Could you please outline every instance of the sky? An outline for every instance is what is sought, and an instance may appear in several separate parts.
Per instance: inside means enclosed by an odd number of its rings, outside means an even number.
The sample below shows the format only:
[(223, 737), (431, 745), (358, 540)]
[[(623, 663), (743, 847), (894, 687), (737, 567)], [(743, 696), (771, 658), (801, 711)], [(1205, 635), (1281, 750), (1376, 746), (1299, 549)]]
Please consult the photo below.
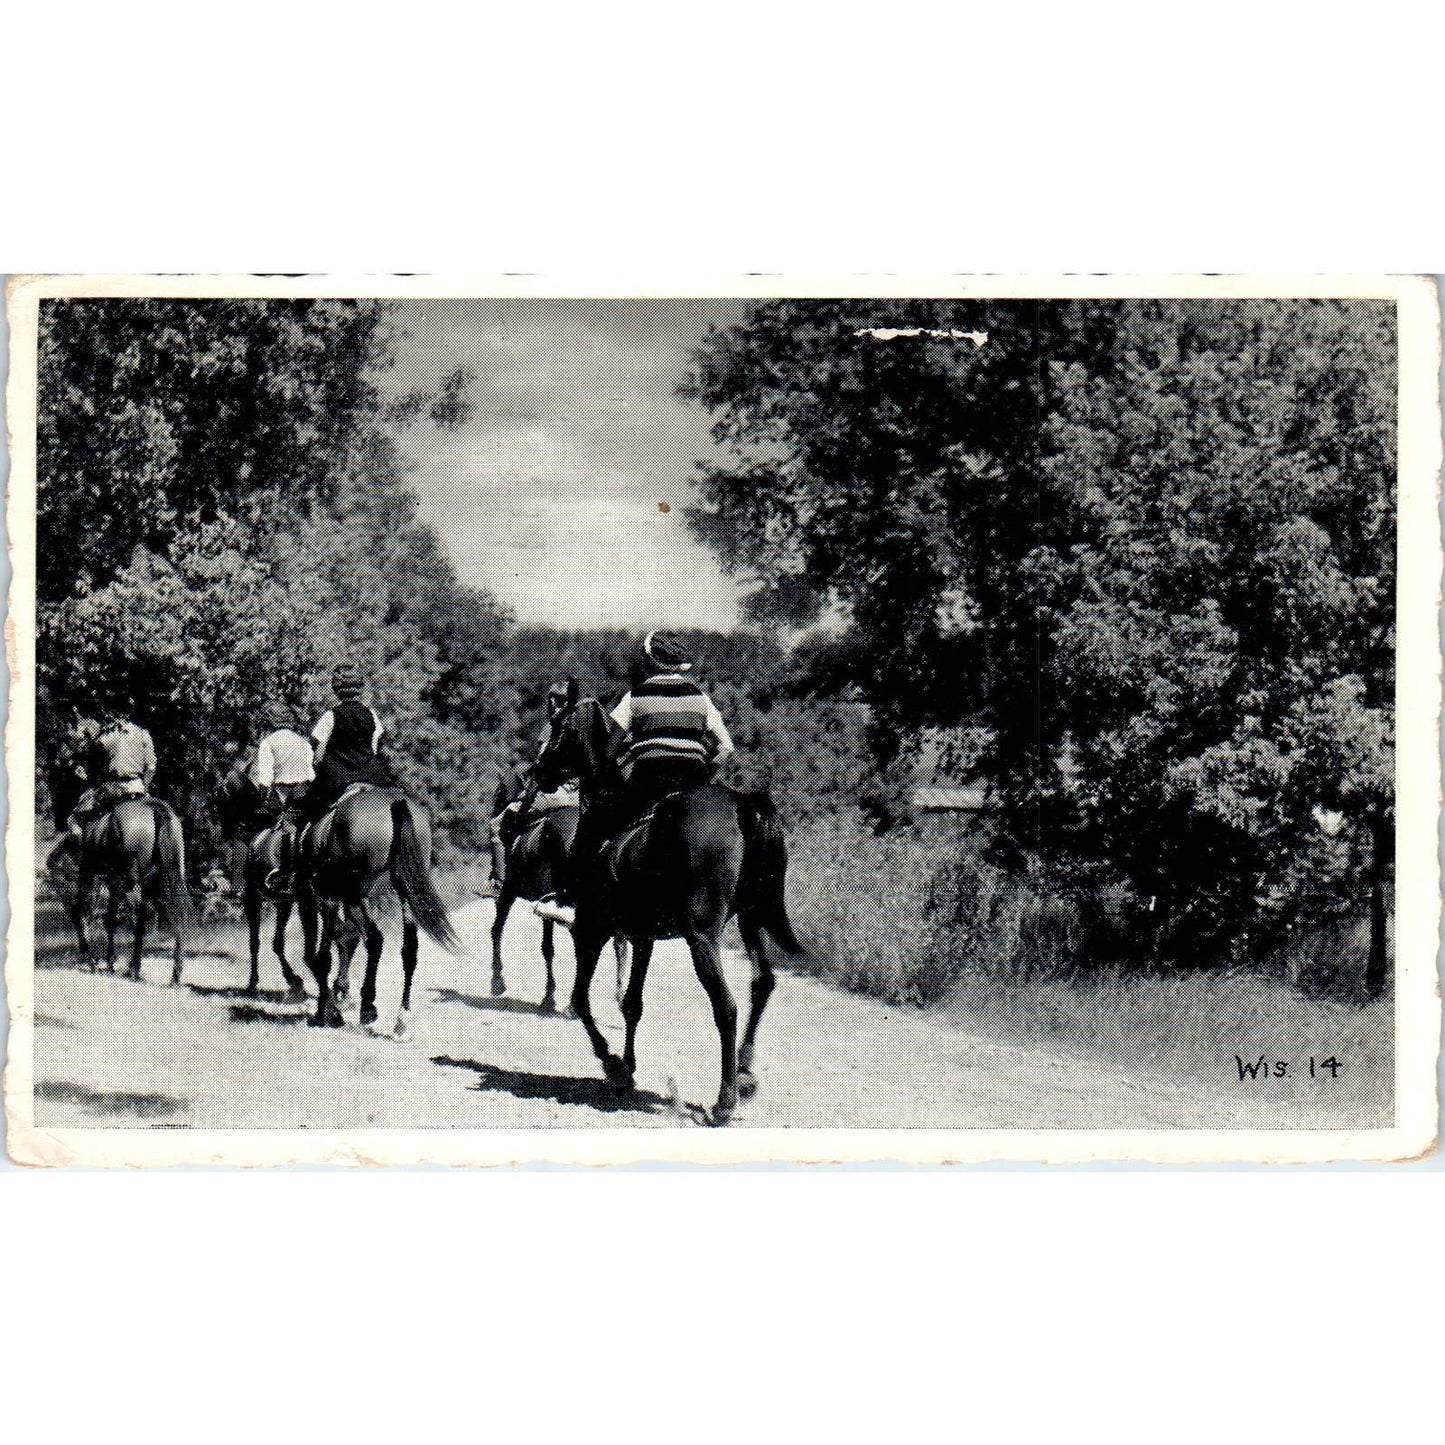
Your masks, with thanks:
[(454, 435), (423, 421), (403, 434), (402, 444), (424, 517), (440, 535), (464, 581), (490, 589), (521, 621), (567, 627), (620, 626), (642, 630), (663, 626), (728, 628), (737, 620), (737, 588), (687, 530), (681, 509), (694, 499), (688, 478), (711, 446), (707, 415), (674, 394), (694, 348), (713, 324), (732, 320), (737, 302), (569, 300), (403, 301), (399, 319), (405, 330), (390, 387), (403, 391), (433, 381), (460, 365), (474, 370), (474, 413)]

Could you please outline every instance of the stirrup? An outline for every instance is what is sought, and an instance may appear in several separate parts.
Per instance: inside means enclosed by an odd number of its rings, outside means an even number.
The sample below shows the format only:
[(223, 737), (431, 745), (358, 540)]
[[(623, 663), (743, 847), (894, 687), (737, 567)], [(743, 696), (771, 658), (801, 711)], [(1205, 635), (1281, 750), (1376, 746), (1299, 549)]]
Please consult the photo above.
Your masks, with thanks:
[(570, 928), (575, 920), (575, 909), (568, 905), (559, 904), (553, 899), (544, 899), (533, 904), (533, 912), (542, 919), (562, 924)]
[(269, 871), (263, 880), (262, 885), (263, 890), (275, 896), (286, 897), (290, 896), (294, 890), (294, 878), (278, 867)]

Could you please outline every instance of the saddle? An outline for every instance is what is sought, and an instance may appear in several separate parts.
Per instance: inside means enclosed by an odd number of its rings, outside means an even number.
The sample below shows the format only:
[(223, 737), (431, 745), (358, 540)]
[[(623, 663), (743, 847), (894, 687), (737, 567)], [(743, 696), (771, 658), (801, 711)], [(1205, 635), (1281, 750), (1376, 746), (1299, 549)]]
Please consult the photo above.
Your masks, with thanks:
[(603, 841), (598, 853), (612, 882), (618, 882), (618, 866), (626, 846), (654, 821), (656, 813), (663, 802), (678, 795), (674, 792), (666, 794), (659, 798), (644, 812), (626, 821), (615, 835)]
[(328, 813), (332, 812), (343, 803), (360, 794), (374, 789), (376, 785), (363, 781), (349, 783), (327, 810)]

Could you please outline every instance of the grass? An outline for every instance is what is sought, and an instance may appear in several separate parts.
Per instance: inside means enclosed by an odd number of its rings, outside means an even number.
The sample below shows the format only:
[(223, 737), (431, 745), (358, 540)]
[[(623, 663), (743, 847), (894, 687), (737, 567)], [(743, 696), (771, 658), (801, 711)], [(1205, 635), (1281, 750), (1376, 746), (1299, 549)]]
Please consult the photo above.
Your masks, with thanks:
[[(1067, 905), (1033, 894), (977, 860), (969, 833), (872, 835), (851, 820), (836, 818), (813, 823), (790, 839), (789, 897), (794, 921), (814, 955), (813, 971), (843, 987), (896, 1003), (933, 1007), (976, 1035), (1113, 1063), (1132, 1074), (1152, 1073), (1236, 1089), (1268, 1089), (1275, 1098), (1314, 1096), (1326, 1086), (1349, 1100), (1351, 1114), (1387, 1113), (1393, 1081), (1393, 1005), (1389, 997), (1362, 1005), (1340, 996), (1353, 985), (1360, 960), (1357, 936), (1346, 951), (1316, 953), (1321, 968), (1301, 970), (1298, 961), (1255, 969), (1125, 968), (1109, 956), (1110, 943), (1123, 935), (1105, 910), (1086, 921)], [(1234, 1056), (1288, 1062), (1286, 1075), (1241, 1084)], [(1340, 1061), (1337, 1079), (1318, 1068), (1327, 1057)]]

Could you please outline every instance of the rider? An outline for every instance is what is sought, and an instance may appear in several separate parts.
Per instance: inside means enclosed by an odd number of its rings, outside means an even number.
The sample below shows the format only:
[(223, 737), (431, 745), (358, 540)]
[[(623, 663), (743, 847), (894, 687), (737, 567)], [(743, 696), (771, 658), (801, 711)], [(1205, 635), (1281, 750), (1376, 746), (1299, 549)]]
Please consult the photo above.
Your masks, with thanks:
[(283, 705), (272, 705), (265, 713), (266, 732), (259, 742), (250, 772), (250, 780), (269, 805), (284, 815), (302, 801), (315, 777), (313, 750), (310, 741), (295, 728), (296, 720), (291, 710)]
[[(527, 822), (548, 812), (580, 805), (580, 780), (575, 776), (561, 778), (552, 791), (539, 791), (529, 764), (516, 764), (511, 773), (500, 780), (494, 799), (496, 814), (492, 819), (491, 846), (494, 885), (500, 890), (505, 870), (506, 854), (513, 840)], [(579, 687), (574, 679), (564, 679), (551, 684), (546, 699), (547, 722), (538, 739), (538, 755), (545, 751), (551, 739), (553, 728), (561, 717), (577, 704)]]
[(306, 816), (313, 820), (323, 815), (350, 785), (361, 782), (384, 787), (390, 780), (379, 750), (385, 728), (372, 709), (360, 700), (364, 685), (359, 671), (349, 663), (336, 667), (332, 681), (336, 704), (325, 712), (313, 728), (315, 778), (307, 799)]
[[(644, 640), (643, 651), (651, 676), (623, 697), (610, 716), (623, 735), (622, 765), (625, 784), (616, 816), (588, 820), (573, 849), (580, 859), (615, 829), (610, 824), (641, 818), (667, 794), (706, 785), (716, 767), (735, 750), (721, 714), (703, 691), (685, 675), (694, 667), (683, 640), (671, 632), (653, 631)], [(540, 903), (535, 909), (541, 916), (571, 923), (570, 888), (559, 888), (557, 904)]]
[[(258, 813), (268, 818), (273, 818), (294, 829), (294, 812), (304, 805), (315, 776), (312, 744), (295, 726), (296, 719), (289, 707), (274, 703), (264, 713), (265, 732), (258, 743), (248, 776), (259, 803)], [(275, 892), (290, 892), (290, 865), (285, 865), (274, 872), (267, 885)], [(282, 857), (287, 855), (286, 838), (283, 834)]]
[(49, 857), (52, 864), (66, 849), (78, 843), (86, 825), (124, 797), (142, 797), (148, 794), (156, 766), (156, 757), (153, 741), (148, 731), (131, 721), (123, 707), (117, 706), (104, 710), (95, 734), (86, 748), (82, 770), (88, 785), (67, 822), (66, 830)]
[(674, 634), (654, 630), (643, 642), (644, 655), (654, 671), (648, 679), (623, 697), (610, 716), (627, 740), (622, 766), (626, 783), (623, 798), (624, 816), (631, 819), (648, 812), (664, 795), (707, 784), (715, 768), (735, 750), (720, 713), (701, 688), (685, 676), (694, 666), (681, 639)]

